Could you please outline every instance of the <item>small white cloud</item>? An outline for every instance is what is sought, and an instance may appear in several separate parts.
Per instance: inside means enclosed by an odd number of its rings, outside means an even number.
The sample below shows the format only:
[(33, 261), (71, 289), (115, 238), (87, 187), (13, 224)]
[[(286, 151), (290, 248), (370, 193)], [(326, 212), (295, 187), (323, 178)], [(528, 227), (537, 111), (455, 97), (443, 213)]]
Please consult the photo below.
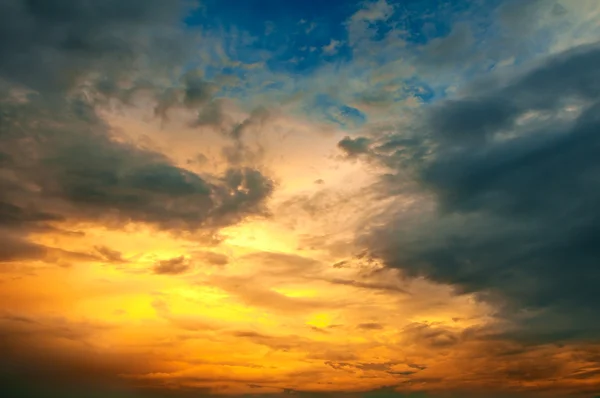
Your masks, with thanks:
[(322, 47), (322, 50), (324, 54), (331, 55), (335, 54), (338, 50), (341, 45), (341, 41), (335, 40), (336, 39), (331, 39), (330, 43), (327, 45)]
[(351, 18), (352, 21), (362, 21), (373, 22), (383, 20), (387, 20), (392, 14), (394, 9), (392, 5), (388, 4), (386, 0), (378, 0), (380, 1), (366, 3), (365, 7), (356, 12)]
[(381, 0), (374, 2), (367, 2), (363, 3), (363, 7), (350, 17), (347, 23), (349, 42), (352, 45), (371, 38), (374, 32), (371, 25), (375, 22), (389, 20), (393, 14), (394, 8), (392, 5), (388, 4), (386, 0)]

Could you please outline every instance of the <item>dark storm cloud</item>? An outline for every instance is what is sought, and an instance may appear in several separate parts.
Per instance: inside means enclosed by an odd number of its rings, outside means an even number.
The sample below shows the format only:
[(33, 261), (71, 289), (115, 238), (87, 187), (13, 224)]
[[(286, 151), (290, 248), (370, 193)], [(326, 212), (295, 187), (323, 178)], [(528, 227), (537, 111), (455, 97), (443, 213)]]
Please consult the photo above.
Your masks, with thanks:
[[(378, 229), (365, 240), (388, 266), (400, 268), (409, 275), (422, 276), (455, 286), (459, 292), (472, 293), (501, 306), (500, 316), (517, 326), (510, 337), (535, 341), (551, 341), (569, 338), (600, 338), (600, 318), (594, 315), (600, 305), (600, 207), (600, 67), (600, 48), (595, 44), (574, 49), (547, 59), (520, 76), (491, 82), (484, 91), (481, 86), (470, 95), (440, 103), (426, 111), (420, 126), (423, 139), (420, 145), (432, 149), (432, 157), (413, 159), (418, 162), (416, 177), (425, 198), (434, 197), (436, 211), (426, 210), (426, 199), (408, 211), (402, 210), (393, 215), (387, 213), (384, 227)], [(378, 151), (375, 155), (387, 165), (397, 164), (394, 151)], [(399, 138), (391, 137), (381, 144), (381, 148)], [(396, 179), (387, 177), (385, 184), (393, 184)]]
[(533, 111), (554, 111), (565, 105), (579, 101), (596, 101), (600, 93), (597, 68), (593, 67), (600, 61), (600, 52), (595, 44), (574, 49), (560, 56), (554, 57), (532, 71), (510, 82), (506, 86), (494, 88), (493, 93), (484, 91), (475, 96), (447, 101), (434, 108), (429, 116), (429, 122), (436, 137), (453, 145), (483, 144), (504, 130), (514, 129), (519, 117)]
[(258, 170), (235, 164), (221, 176), (199, 175), (178, 166), (162, 154), (147, 150), (115, 138), (110, 128), (97, 113), (96, 106), (112, 98), (126, 103), (136, 91), (147, 90), (166, 113), (169, 107), (178, 105), (207, 112), (215, 88), (194, 71), (183, 75), (181, 88), (173, 89), (181, 95), (172, 104), (162, 98), (170, 89), (165, 85), (196, 49), (194, 37), (178, 28), (187, 2), (155, 0), (145, 1), (8, 0), (0, 5), (0, 199), (0, 224), (29, 230), (45, 227), (62, 220), (76, 221), (99, 220), (110, 223), (144, 222), (163, 229), (194, 230), (203, 227), (216, 228), (237, 222), (249, 214), (265, 214), (264, 201), (273, 191), (273, 182)]

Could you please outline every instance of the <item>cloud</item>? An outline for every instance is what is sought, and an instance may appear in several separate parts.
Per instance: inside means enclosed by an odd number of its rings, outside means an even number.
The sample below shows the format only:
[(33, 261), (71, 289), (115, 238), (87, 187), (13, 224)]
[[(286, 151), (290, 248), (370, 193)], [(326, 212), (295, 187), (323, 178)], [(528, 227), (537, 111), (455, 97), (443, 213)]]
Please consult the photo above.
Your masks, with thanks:
[(221, 325), (213, 319), (208, 318), (201, 315), (179, 315), (172, 312), (168, 303), (160, 297), (152, 301), (151, 305), (158, 315), (168, 321), (177, 328), (182, 329), (187, 331), (198, 332), (213, 330), (221, 328)]
[(74, 262), (94, 262), (102, 259), (92, 254), (74, 251), (43, 245), (29, 241), (23, 234), (15, 233), (0, 230), (0, 239), (4, 243), (0, 249), (0, 263), (6, 263), (26, 261), (38, 261), (67, 267), (71, 266)]
[(405, 294), (409, 294), (407, 290), (396, 284), (390, 283), (386, 283), (375, 281), (361, 281), (346, 279), (336, 278), (328, 279), (327, 282), (338, 285), (350, 286), (363, 289), (377, 290), (400, 293)]
[(459, 334), (443, 326), (438, 326), (425, 323), (414, 323), (405, 327), (402, 332), (407, 341), (430, 347), (441, 349), (453, 346), (459, 343), (462, 336)]
[(193, 253), (194, 258), (212, 265), (219, 266), (226, 266), (229, 262), (229, 257), (223, 254), (214, 252), (204, 251), (200, 251), (202, 252), (197, 252)]
[[(1, 283), (13, 282), (5, 296), (23, 298), (15, 306), (28, 308), (28, 315), (12, 314), (0, 320), (0, 383), (9, 395), (30, 397), (51, 395), (78, 396), (186, 396), (186, 391), (170, 392), (158, 382), (124, 380), (122, 375), (172, 371), (172, 366), (161, 366), (159, 357), (129, 351), (117, 330), (105, 335), (105, 329), (66, 321), (39, 319), (30, 315), (32, 302), (56, 303), (55, 298), (70, 295), (53, 285), (52, 272), (62, 275), (58, 279), (72, 277), (69, 270), (34, 267), (38, 261), (63, 266), (89, 261), (92, 272), (104, 272), (93, 263), (121, 263), (127, 261), (120, 251), (86, 241), (88, 253), (63, 249), (77, 243), (58, 234), (70, 229), (101, 230), (111, 242), (111, 229), (128, 227), (128, 232), (146, 229), (180, 233), (211, 233), (251, 216), (268, 216), (267, 202), (276, 186), (262, 171), (258, 159), (248, 160), (250, 153), (241, 140), (249, 128), (259, 127), (265, 112), (258, 111), (231, 128), (215, 92), (218, 87), (195, 70), (184, 73), (199, 53), (197, 30), (183, 26), (182, 19), (194, 2), (154, 0), (145, 1), (7, 0), (0, 3), (0, 241), (1, 270), (36, 269), (36, 274), (3, 277)], [(143, 143), (114, 128), (116, 116), (154, 116), (156, 123), (179, 111), (194, 115), (188, 125), (220, 127), (232, 148), (224, 165), (214, 172), (203, 172)], [(173, 314), (168, 306), (154, 303), (158, 315), (177, 328), (196, 333), (214, 327), (202, 318)], [(152, 269), (157, 274), (177, 275), (190, 269), (188, 261), (184, 256), (158, 261)], [(225, 264), (226, 258), (213, 254), (204, 256), (210, 263)], [(79, 311), (74, 307), (51, 309), (70, 313)], [(84, 291), (85, 282), (78, 280), (74, 288)], [(43, 293), (34, 289), (39, 277)], [(103, 286), (100, 290), (110, 290), (112, 296), (117, 288)], [(209, 391), (197, 387), (193, 396)], [(121, 276), (123, 268), (109, 270)], [(145, 282), (137, 280), (142, 291)], [(103, 318), (102, 310), (93, 316)]]
[(361, 323), (356, 326), (360, 329), (367, 330), (379, 330), (383, 329), (383, 325), (382, 325), (378, 323)]
[[(143, 353), (129, 353), (124, 355), (98, 350), (95, 341), (112, 326), (85, 321), (77, 321), (63, 318), (33, 317), (7, 313), (0, 316), (0, 348), (3, 353), (0, 363), (0, 383), (5, 393), (15, 397), (40, 398), (50, 395), (73, 398), (83, 395), (100, 398), (107, 395), (121, 398), (145, 397), (154, 398), (174, 396), (167, 391), (158, 391), (147, 383), (141, 382), (134, 386), (120, 375), (131, 373), (146, 373), (154, 371), (170, 371), (171, 367), (157, 364), (151, 357)], [(180, 392), (176, 396), (186, 396)]]
[[(180, 37), (181, 32), (173, 28), (185, 10), (183, 1), (166, 2), (159, 0), (142, 1), (134, 0), (126, 4), (113, 0), (105, 2), (81, 2), (74, 0), (56, 1), (40, 1), (10, 0), (3, 3), (0, 10), (0, 26), (0, 74), (3, 78), (36, 90), (51, 92), (71, 88), (83, 78), (99, 71), (109, 82), (148, 55), (147, 51), (160, 50), (161, 66), (166, 66), (168, 58), (180, 58), (187, 49), (175, 39)], [(42, 57), (45, 61), (42, 67), (39, 61)]]
[(422, 50), (423, 52), (418, 60), (419, 63), (430, 64), (458, 64), (468, 56), (474, 45), (475, 41), (469, 26), (463, 23), (458, 23), (453, 28), (451, 32), (445, 37), (432, 39), (426, 44)]
[(304, 314), (326, 308), (334, 307), (336, 303), (329, 303), (310, 298), (296, 297), (290, 297), (269, 288), (263, 287), (254, 282), (250, 278), (234, 277), (212, 277), (210, 280), (211, 285), (221, 289), (236, 297), (246, 305), (254, 307), (260, 307), (286, 314), (295, 313), (300, 314)]
[(109, 262), (114, 263), (121, 263), (126, 261), (123, 257), (121, 252), (108, 248), (110, 247), (102, 246), (94, 246), (95, 250), (105, 259)]
[(156, 104), (154, 108), (154, 114), (159, 117), (165, 122), (169, 122), (169, 112), (178, 109), (187, 109), (195, 112), (196, 118), (189, 122), (190, 126), (196, 127), (209, 125), (214, 126), (220, 126), (224, 121), (225, 117), (221, 105), (221, 101), (214, 96), (218, 90), (217, 84), (204, 80), (202, 70), (195, 69), (185, 73), (181, 78), (180, 86), (175, 87), (171, 87), (161, 92), (157, 97)]
[(336, 53), (341, 44), (341, 42), (337, 40), (333, 39), (331, 39), (329, 44), (328, 44), (322, 48), (323, 53), (328, 55), (332, 55)]
[(158, 261), (156, 265), (154, 266), (153, 271), (155, 274), (170, 275), (176, 275), (184, 273), (190, 270), (191, 266), (188, 261), (184, 256), (180, 256), (174, 258)]
[(21, 238), (7, 234), (0, 234), (1, 240), (4, 242), (0, 248), (0, 262), (4, 262), (29, 259), (36, 259), (44, 257), (47, 252), (46, 248), (40, 245), (33, 243)]
[(362, 137), (353, 138), (349, 137), (345, 137), (338, 143), (338, 147), (349, 157), (355, 157), (359, 155), (367, 153), (369, 144), (370, 143), (368, 138)]
[(166, 112), (173, 104), (165, 104), (161, 93), (173, 91), (181, 94), (180, 103), (187, 108), (200, 108), (199, 113), (220, 110), (211, 107), (214, 87), (194, 71), (183, 75), (183, 88), (169, 88), (168, 75), (183, 64), (184, 55), (193, 47), (194, 39), (174, 27), (185, 7), (182, 2), (134, 1), (126, 6), (119, 2), (29, 1), (12, 0), (2, 5), (3, 30), (0, 34), (1, 122), (0, 143), (2, 147), (0, 186), (0, 222), (30, 229), (62, 221), (102, 221), (110, 224), (145, 223), (161, 229), (196, 230), (200, 228), (217, 228), (235, 223), (251, 214), (266, 215), (264, 203), (274, 189), (274, 183), (256, 168), (244, 166), (237, 160), (221, 175), (200, 175), (177, 165), (164, 154), (144, 148), (117, 136), (98, 111), (112, 100), (132, 106), (134, 94), (144, 92)]
[[(94, 108), (80, 100), (68, 100), (60, 105), (48, 103), (45, 99), (37, 97), (25, 104), (10, 104), (5, 107), (5, 126), (15, 133), (18, 127), (11, 115), (28, 118), (29, 123), (41, 123), (18, 136), (5, 135), (0, 138), (10, 149), (11, 159), (4, 166), (20, 177), (18, 186), (6, 184), (5, 195), (13, 195), (13, 200), (33, 203), (53, 210), (44, 213), (61, 214), (45, 219), (76, 218), (89, 219), (106, 218), (121, 222), (134, 221), (148, 223), (164, 229), (175, 228), (196, 229), (205, 224), (216, 225), (234, 223), (246, 214), (264, 212), (261, 202), (271, 194), (273, 183), (258, 170), (245, 167), (231, 168), (222, 176), (210, 176), (204, 177), (175, 165), (165, 155), (140, 148), (131, 143), (119, 142), (110, 137), (111, 131), (96, 114)], [(37, 153), (35, 163), (19, 154), (26, 150), (23, 138), (29, 136), (33, 139), (25, 144)], [(35, 192), (24, 184), (36, 186)], [(34, 136), (43, 140), (43, 144), (34, 140)], [(54, 112), (49, 118), (47, 111)]]
[(37, 229), (35, 228), (43, 229), (45, 222), (60, 221), (64, 219), (57, 215), (45, 213), (32, 208), (26, 208), (10, 203), (4, 202), (0, 202), (0, 225), (15, 228), (27, 226), (30, 229)]
[(246, 261), (258, 264), (264, 275), (285, 276), (290, 276), (299, 277), (312, 274), (319, 269), (319, 261), (311, 258), (289, 253), (267, 252), (254, 252), (241, 257), (238, 261)]
[(393, 6), (389, 4), (384, 0), (379, 0), (377, 1), (367, 1), (363, 2), (362, 6), (356, 13), (352, 15), (351, 20), (354, 21), (361, 21), (372, 22), (388, 19), (393, 11)]
[[(427, 148), (431, 155), (411, 158), (415, 181), (420, 185), (411, 195), (421, 199), (403, 208), (391, 207), (381, 220), (384, 224), (365, 239), (367, 243), (389, 267), (400, 268), (406, 275), (423, 277), (453, 286), (461, 293), (472, 293), (498, 307), (498, 316), (511, 324), (511, 338), (524, 339), (532, 343), (577, 338), (599, 339), (600, 323), (591, 315), (600, 302), (597, 286), (600, 276), (596, 265), (600, 214), (595, 204), (600, 198), (600, 185), (594, 176), (600, 173), (597, 158), (600, 99), (600, 75), (596, 66), (600, 60), (598, 45), (586, 45), (545, 59), (516, 76), (488, 81), (460, 97), (440, 102), (427, 109), (414, 125), (420, 130), (421, 140), (408, 148)], [(372, 156), (391, 166), (398, 165), (395, 152), (375, 150)], [(380, 147), (393, 146), (402, 133), (381, 139)], [(400, 183), (407, 173), (399, 168), (396, 172), (399, 179), (384, 180), (383, 185)]]

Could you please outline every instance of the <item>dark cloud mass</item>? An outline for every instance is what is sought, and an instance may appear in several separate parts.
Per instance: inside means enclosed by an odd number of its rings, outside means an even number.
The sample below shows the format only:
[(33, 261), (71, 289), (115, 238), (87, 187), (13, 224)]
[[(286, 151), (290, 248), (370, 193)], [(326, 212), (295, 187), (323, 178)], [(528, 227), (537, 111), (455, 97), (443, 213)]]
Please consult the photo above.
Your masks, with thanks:
[[(194, 50), (194, 40), (177, 27), (188, 3), (162, 0), (141, 1), (9, 0), (0, 5), (0, 218), (2, 225), (31, 229), (62, 220), (75, 221), (102, 220), (115, 223), (139, 222), (151, 224), (162, 229), (194, 230), (205, 226), (218, 227), (237, 222), (248, 214), (265, 214), (263, 203), (273, 190), (273, 183), (258, 170), (235, 165), (222, 176), (200, 175), (177, 166), (166, 156), (117, 139), (97, 111), (98, 106), (112, 99), (126, 103), (136, 91), (144, 90), (153, 94), (158, 105), (162, 104), (169, 76), (183, 65), (184, 56)], [(192, 110), (209, 102), (214, 88), (191, 71), (182, 78), (183, 88), (176, 89), (184, 95), (175, 102)]]
[[(419, 146), (432, 149), (432, 156), (414, 158), (417, 179), (426, 198), (433, 196), (436, 204), (434, 212), (426, 209), (427, 198), (407, 211), (398, 211), (368, 237), (366, 241), (388, 266), (400, 268), (410, 276), (420, 275), (455, 286), (459, 292), (477, 293), (479, 297), (499, 305), (501, 318), (511, 322), (513, 337), (535, 341), (555, 341), (572, 338), (600, 339), (600, 318), (594, 315), (600, 303), (600, 209), (600, 133), (600, 48), (595, 44), (571, 50), (551, 57), (517, 77), (489, 82), (463, 97), (445, 101), (430, 108), (418, 124), (422, 130), (421, 144), (409, 148), (414, 153), (424, 152)], [(374, 154), (387, 165), (405, 164), (399, 153), (375, 149)], [(388, 147), (401, 140), (399, 135), (386, 138), (378, 148)], [(395, 184), (394, 178), (388, 178), (386, 184)]]

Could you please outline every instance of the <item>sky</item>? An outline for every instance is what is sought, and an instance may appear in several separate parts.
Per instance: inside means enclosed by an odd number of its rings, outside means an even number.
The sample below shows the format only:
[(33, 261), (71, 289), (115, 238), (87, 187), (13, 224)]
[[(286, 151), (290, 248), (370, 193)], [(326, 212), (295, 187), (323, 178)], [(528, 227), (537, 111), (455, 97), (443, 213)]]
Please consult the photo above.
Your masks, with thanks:
[(265, 398), (293, 395), (303, 398), (451, 398), (600, 397), (600, 36), (600, 3), (596, 0), (125, 0), (0, 0), (0, 392), (9, 398), (157, 398), (226, 397)]

